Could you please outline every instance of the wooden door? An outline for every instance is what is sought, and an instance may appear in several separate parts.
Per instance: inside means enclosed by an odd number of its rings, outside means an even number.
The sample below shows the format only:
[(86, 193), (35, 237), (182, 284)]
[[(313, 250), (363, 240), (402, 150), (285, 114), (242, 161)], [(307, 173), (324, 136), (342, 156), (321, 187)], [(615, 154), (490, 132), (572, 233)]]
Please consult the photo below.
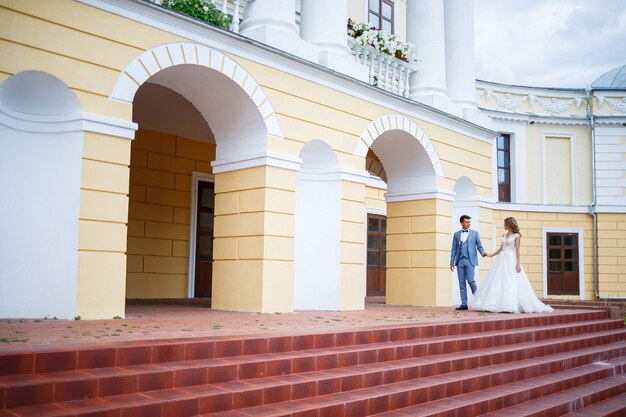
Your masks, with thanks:
[(384, 296), (386, 293), (386, 216), (368, 214), (367, 229), (367, 296)]
[(547, 233), (547, 263), (548, 295), (579, 295), (579, 270), (578, 247), (578, 233)]
[(197, 204), (196, 231), (195, 277), (194, 298), (210, 298), (212, 285), (213, 245), (214, 213), (214, 183), (210, 182), (198, 181)]

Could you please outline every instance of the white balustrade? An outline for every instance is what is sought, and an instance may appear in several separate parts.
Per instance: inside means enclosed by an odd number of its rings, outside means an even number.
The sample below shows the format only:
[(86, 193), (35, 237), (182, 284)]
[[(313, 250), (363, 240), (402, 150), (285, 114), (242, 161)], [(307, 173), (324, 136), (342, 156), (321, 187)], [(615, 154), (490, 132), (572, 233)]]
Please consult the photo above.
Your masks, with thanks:
[(233, 20), (231, 25), (229, 29), (235, 33), (239, 33), (240, 16), (242, 15), (242, 10), (245, 3), (240, 0), (211, 0), (215, 7), (223, 13), (232, 16)]
[(417, 65), (399, 59), (379, 51), (372, 47), (357, 44), (353, 38), (349, 37), (348, 44), (355, 58), (356, 62), (369, 68), (369, 83), (382, 89), (404, 97), (409, 97), (409, 78), (411, 74), (418, 71)]

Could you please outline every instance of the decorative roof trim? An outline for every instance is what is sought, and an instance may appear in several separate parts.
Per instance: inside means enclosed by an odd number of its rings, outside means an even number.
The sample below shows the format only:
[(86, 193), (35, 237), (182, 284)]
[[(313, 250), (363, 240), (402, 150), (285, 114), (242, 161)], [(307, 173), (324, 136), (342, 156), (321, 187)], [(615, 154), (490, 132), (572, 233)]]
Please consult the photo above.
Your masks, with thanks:
[(539, 115), (535, 115), (516, 113), (512, 113), (483, 108), (479, 109), (492, 119), (513, 122), (531, 124), (562, 126), (590, 126), (590, 120), (586, 116), (578, 118), (553, 117), (547, 117)]

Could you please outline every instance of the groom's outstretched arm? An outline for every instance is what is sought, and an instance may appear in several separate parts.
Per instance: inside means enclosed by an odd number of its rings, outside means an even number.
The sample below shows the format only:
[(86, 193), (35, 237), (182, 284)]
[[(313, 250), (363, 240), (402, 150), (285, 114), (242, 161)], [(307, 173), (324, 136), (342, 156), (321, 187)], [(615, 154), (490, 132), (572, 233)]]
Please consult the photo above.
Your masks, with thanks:
[(481, 242), (479, 233), (477, 231), (476, 236), (476, 245), (477, 249), (481, 255), (485, 255), (485, 251), (483, 247)]

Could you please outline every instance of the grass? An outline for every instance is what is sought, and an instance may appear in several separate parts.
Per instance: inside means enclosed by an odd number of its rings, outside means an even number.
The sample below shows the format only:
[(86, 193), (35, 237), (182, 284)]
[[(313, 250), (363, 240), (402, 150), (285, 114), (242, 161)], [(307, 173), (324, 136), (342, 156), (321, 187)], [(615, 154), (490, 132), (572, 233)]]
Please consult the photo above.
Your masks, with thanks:
[(0, 338), (0, 343), (23, 343), (28, 341), (29, 339), (8, 338)]

